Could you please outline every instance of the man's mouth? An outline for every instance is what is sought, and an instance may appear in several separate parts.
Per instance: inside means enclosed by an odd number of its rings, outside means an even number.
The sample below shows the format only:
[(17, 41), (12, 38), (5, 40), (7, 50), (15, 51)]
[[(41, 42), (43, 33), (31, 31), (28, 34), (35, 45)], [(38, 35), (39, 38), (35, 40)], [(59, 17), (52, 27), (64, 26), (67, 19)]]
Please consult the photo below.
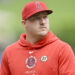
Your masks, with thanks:
[(42, 28), (47, 28), (45, 27), (39, 27)]
[(40, 27), (41, 30), (46, 30), (48, 28), (46, 27)]

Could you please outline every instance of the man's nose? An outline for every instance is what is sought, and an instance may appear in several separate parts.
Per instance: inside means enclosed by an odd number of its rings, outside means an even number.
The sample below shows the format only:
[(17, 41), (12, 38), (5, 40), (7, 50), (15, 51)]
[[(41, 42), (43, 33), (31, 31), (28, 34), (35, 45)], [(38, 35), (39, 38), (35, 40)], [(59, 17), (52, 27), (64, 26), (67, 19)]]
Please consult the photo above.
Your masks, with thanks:
[(44, 18), (40, 18), (40, 24), (42, 25), (46, 24), (44, 23), (46, 22)]

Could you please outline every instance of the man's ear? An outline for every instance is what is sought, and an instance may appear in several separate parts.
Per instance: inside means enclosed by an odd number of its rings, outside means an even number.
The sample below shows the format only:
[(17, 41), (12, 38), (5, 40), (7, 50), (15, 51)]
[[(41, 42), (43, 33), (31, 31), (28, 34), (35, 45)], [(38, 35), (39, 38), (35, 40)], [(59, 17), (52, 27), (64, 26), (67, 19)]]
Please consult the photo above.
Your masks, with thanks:
[(21, 21), (21, 22), (24, 27), (26, 22), (27, 21), (23, 20)]
[(20, 21), (23, 22), (21, 23), (25, 25), (25, 20)]

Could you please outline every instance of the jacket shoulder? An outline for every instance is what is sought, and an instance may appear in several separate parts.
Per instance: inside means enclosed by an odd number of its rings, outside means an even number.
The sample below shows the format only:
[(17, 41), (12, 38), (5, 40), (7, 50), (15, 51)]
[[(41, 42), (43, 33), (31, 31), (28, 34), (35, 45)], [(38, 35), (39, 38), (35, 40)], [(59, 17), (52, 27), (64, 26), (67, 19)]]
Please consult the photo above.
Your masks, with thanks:
[(18, 42), (16, 42), (12, 43), (12, 44), (7, 46), (4, 51), (5, 52), (15, 50), (13, 49), (17, 48), (18, 44)]

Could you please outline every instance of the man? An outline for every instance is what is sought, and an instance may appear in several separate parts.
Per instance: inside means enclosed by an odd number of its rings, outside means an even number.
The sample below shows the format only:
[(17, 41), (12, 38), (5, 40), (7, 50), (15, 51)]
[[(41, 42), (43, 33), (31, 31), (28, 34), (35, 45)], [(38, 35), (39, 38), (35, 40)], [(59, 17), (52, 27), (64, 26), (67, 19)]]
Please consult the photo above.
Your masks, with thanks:
[(19, 40), (15, 43), (7, 47), (2, 57), (1, 70), (1, 75), (75, 75), (75, 66), (74, 55), (72, 50), (70, 46), (66, 43), (62, 41), (58, 38), (50, 31), (49, 30), (49, 22), (48, 15), (52, 13), (53, 12), (52, 10), (48, 10), (46, 6), (43, 2), (38, 1), (35, 1), (31, 2), (25, 5), (25, 6), (22, 12), (22, 24), (25, 29), (26, 32), (22, 34)]

